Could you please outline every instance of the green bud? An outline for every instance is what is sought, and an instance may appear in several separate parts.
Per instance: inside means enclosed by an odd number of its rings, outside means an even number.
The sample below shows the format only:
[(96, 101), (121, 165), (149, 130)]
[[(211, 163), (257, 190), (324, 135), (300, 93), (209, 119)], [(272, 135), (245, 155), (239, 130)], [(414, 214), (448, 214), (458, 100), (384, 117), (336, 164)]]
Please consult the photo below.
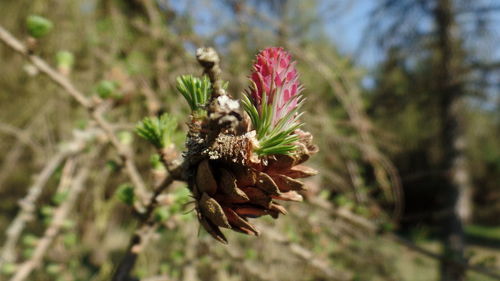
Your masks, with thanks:
[(113, 172), (117, 172), (120, 168), (120, 164), (113, 160), (109, 160), (106, 162), (106, 166), (112, 170)]
[(58, 264), (53, 263), (49, 263), (46, 267), (46, 272), (51, 275), (56, 275), (62, 272), (62, 266)]
[(62, 228), (66, 230), (70, 230), (74, 228), (76, 224), (73, 220), (69, 219), (65, 219), (67, 220), (64, 220), (62, 224)]
[(108, 80), (104, 80), (100, 81), (96, 88), (96, 91), (100, 97), (104, 99), (109, 98), (110, 98), (116, 95), (117, 87), (116, 83)]
[(158, 149), (164, 148), (172, 144), (172, 137), (174, 134), (177, 127), (177, 122), (176, 118), (169, 115), (166, 113), (159, 117), (147, 117), (137, 124), (136, 129), (136, 133), (141, 137), (148, 141)]
[(71, 233), (66, 233), (63, 237), (63, 242), (65, 246), (70, 247), (75, 246), (77, 243), (78, 239), (77, 235), (73, 232), (69, 232)]
[(45, 217), (50, 217), (52, 216), (54, 212), (54, 208), (53, 207), (48, 205), (45, 205), (41, 207), (40, 210), (41, 215)]
[(6, 275), (10, 275), (16, 272), (17, 270), (17, 265), (13, 263), (6, 263), (2, 266), (1, 271), (2, 273)]
[(170, 254), (172, 260), (176, 263), (180, 264), (181, 263), (184, 261), (185, 254), (184, 252), (179, 250), (174, 250), (176, 251), (172, 251), (171, 256)]
[(122, 202), (128, 205), (132, 205), (133, 204), (135, 200), (134, 187), (129, 184), (123, 184), (121, 185), (120, 185), (115, 193), (115, 196)]
[(161, 163), (161, 158), (159, 154), (153, 154), (150, 158), (150, 162), (154, 170), (161, 170), (159, 171), (165, 170), (165, 168), (162, 162)]
[(118, 134), (118, 138), (121, 144), (128, 145), (132, 144), (133, 138), (132, 134), (128, 131), (120, 131)]
[(254, 249), (250, 248), (248, 248), (245, 253), (245, 256), (247, 260), (255, 260), (257, 257), (258, 256), (256, 251)]
[(318, 196), (323, 199), (326, 200), (328, 200), (330, 198), (331, 192), (328, 190), (324, 190), (320, 191), (320, 192)]
[(46, 226), (50, 225), (52, 221), (52, 217), (45, 217), (42, 219), (42, 223)]
[(53, 28), (53, 23), (49, 20), (43, 17), (35, 15), (29, 15), (26, 22), (29, 35), (33, 37), (38, 38), (42, 37), (48, 34)]
[(170, 211), (168, 208), (164, 207), (158, 207), (154, 212), (154, 217), (155, 221), (160, 222), (160, 223), (166, 221), (171, 215)]
[(22, 256), (26, 259), (27, 259), (31, 258), (34, 252), (34, 249), (32, 248), (27, 248), (29, 249), (24, 249), (22, 252)]
[(71, 52), (67, 51), (59, 51), (56, 55), (56, 59), (57, 67), (61, 69), (70, 69), (73, 67), (74, 63), (74, 56)]
[(381, 224), (381, 227), (384, 232), (390, 232), (394, 231), (396, 227), (395, 226), (393, 223), (389, 222), (385, 222)]
[(29, 247), (34, 247), (38, 243), (39, 239), (38, 237), (32, 234), (27, 234), (22, 237), (22, 244)]
[(160, 272), (163, 274), (168, 274), (170, 272), (171, 266), (167, 263), (162, 263), (160, 266)]
[(84, 119), (80, 119), (76, 121), (75, 120), (75, 125), (77, 128), (82, 130), (87, 128), (88, 122), (88, 120)]
[(63, 202), (65, 201), (68, 196), (68, 191), (61, 191), (63, 192), (58, 192), (54, 194), (52, 198), (52, 202), (57, 205), (59, 205)]
[(364, 216), (368, 216), (369, 214), (370, 213), (368, 208), (364, 206), (360, 206), (358, 205), (354, 208), (354, 212), (360, 215)]

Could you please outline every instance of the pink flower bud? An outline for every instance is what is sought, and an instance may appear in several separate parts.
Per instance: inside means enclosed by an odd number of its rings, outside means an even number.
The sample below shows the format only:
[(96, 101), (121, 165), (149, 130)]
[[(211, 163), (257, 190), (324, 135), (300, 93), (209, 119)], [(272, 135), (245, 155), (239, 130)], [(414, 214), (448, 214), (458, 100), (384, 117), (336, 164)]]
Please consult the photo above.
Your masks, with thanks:
[(290, 54), (280, 47), (271, 47), (263, 50), (257, 55), (250, 78), (254, 84), (248, 92), (254, 105), (260, 112), (262, 108), (263, 95), (266, 95), (267, 101), (266, 103), (273, 106), (273, 113), (272, 123), (274, 125), (282, 118), (291, 111), (296, 108), (299, 101), (299, 97), (302, 87), (298, 80), (298, 73), (295, 67), (295, 61), (292, 61)]

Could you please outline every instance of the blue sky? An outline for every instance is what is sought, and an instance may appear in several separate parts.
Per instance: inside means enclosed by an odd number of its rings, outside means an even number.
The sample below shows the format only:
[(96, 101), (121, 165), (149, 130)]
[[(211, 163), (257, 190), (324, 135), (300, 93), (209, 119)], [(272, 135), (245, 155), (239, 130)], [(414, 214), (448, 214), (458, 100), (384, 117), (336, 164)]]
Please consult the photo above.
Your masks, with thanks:
[[(350, 0), (341, 5), (345, 11), (341, 17), (329, 18), (327, 13), (324, 17), (325, 22), (324, 29), (327, 35), (334, 41), (341, 52), (348, 55), (354, 56), (357, 49), (361, 41), (363, 33), (367, 23), (369, 11), (373, 8), (375, 1), (366, 0), (362, 1), (350, 1)], [(234, 20), (230, 17), (231, 13), (218, 1), (200, 0), (192, 0), (182, 1), (170, 0), (170, 4), (176, 11), (184, 13), (188, 8), (193, 16), (196, 32), (202, 35), (210, 35), (217, 31), (218, 28), (234, 24)], [(356, 60), (366, 66), (371, 66), (377, 62), (375, 54), (376, 50), (374, 48), (372, 51), (364, 52), (362, 57)], [(332, 1), (320, 0), (318, 3), (318, 14), (322, 14), (321, 12), (331, 5)]]
[[(365, 46), (361, 46), (365, 30), (369, 22), (369, 15), (379, 1), (371, 0), (316, 0), (318, 7), (316, 13), (322, 18), (324, 31), (335, 44), (342, 54), (352, 57), (357, 63), (366, 68), (373, 70), (377, 63), (383, 60), (384, 52), (372, 42)], [(220, 4), (220, 1), (202, 0), (156, 0), (160, 3), (165, 1), (179, 13), (184, 14), (188, 10), (193, 19), (196, 32), (201, 35), (211, 35), (224, 28), (231, 27), (234, 23), (231, 11), (227, 10), (225, 5)], [(467, 10), (459, 14), (458, 21), (466, 23), (461, 26), (462, 30), (475, 35), (464, 38), (469, 49), (475, 50), (475, 56), (488, 61), (495, 60), (500, 61), (500, 49), (497, 42), (500, 42), (500, 13), (488, 13), (483, 16), (494, 23), (490, 26), (490, 33), (483, 39), (477, 41), (477, 34), (472, 29), (474, 22), (470, 16)], [(417, 28), (427, 32), (433, 27), (428, 18), (422, 18), (417, 20)], [(498, 0), (475, 0), (474, 4), (484, 7), (495, 6)], [(335, 4), (339, 13), (328, 13)], [(364, 81), (365, 86), (371, 85), (369, 75)], [(500, 79), (496, 76), (492, 78), (496, 83), (500, 83)], [(495, 90), (491, 97), (493, 101), (498, 94)]]

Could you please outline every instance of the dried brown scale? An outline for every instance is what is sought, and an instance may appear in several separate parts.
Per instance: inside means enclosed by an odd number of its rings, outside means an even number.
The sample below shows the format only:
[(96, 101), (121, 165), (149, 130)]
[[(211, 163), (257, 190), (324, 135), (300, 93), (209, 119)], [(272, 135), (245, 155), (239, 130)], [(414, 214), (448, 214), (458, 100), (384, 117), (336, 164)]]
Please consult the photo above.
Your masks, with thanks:
[[(232, 151), (236, 151), (233, 142), (217, 141), (201, 152), (203, 160), (192, 166), (194, 180), (190, 185), (197, 203), (197, 210), (199, 219), (204, 228), (217, 240), (226, 243), (227, 240), (219, 228), (222, 227), (231, 229), (235, 231), (251, 235), (258, 235), (258, 231), (249, 223), (248, 219), (268, 215), (276, 218), (287, 213), (286, 209), (275, 200), (292, 201), (302, 201), (302, 197), (297, 191), (305, 190), (304, 184), (296, 178), (304, 178), (317, 174), (315, 170), (301, 164), (310, 155), (310, 149), (303, 143), (303, 149), (293, 156), (280, 155), (272, 156), (257, 162), (248, 160), (252, 156), (252, 140), (245, 140), (246, 136), (231, 136), (221, 133), (220, 139), (228, 138), (234, 140), (239, 140), (246, 145), (237, 158)], [(218, 155), (213, 159), (209, 159), (214, 155)], [(203, 146), (204, 142), (197, 145)]]
[(248, 116), (242, 112), (238, 101), (232, 99), (228, 93), (221, 87), (219, 59), (213, 50), (204, 48), (197, 51), (197, 58), (212, 82), (212, 96), (207, 106), (207, 117), (201, 120), (192, 119), (188, 136), (186, 158), (188, 165), (188, 183), (195, 199), (198, 218), (202, 226), (217, 240), (227, 244), (227, 239), (219, 228), (222, 227), (250, 235), (259, 235), (258, 230), (249, 222), (249, 218), (256, 218), (266, 215), (276, 218), (287, 213), (286, 209), (276, 201), (302, 201), (302, 197), (298, 192), (306, 189), (297, 178), (305, 178), (317, 174), (315, 170), (301, 164), (317, 151), (317, 147), (312, 144), (312, 136), (307, 132), (296, 130), (299, 140), (296, 144), (297, 148), (292, 155), (282, 155), (260, 156), (254, 153), (258, 141), (251, 130)]

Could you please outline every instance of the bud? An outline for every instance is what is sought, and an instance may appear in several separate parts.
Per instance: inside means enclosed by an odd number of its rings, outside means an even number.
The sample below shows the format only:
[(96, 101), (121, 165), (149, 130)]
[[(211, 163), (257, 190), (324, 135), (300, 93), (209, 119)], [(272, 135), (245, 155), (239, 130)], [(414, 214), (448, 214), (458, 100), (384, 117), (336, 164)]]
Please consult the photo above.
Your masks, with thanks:
[(71, 52), (67, 51), (59, 51), (56, 55), (56, 61), (58, 70), (64, 75), (69, 75), (73, 67), (74, 63), (74, 56)]
[(253, 84), (248, 92), (252, 99), (252, 103), (256, 106), (261, 114), (263, 102), (271, 105), (274, 112), (271, 124), (276, 125), (278, 121), (296, 108), (298, 100), (302, 87), (298, 81), (298, 74), (295, 68), (295, 62), (291, 60), (291, 55), (286, 52), (283, 48), (272, 47), (264, 50), (259, 53), (254, 64), (252, 73), (250, 77)]
[(170, 209), (164, 206), (156, 209), (155, 210), (153, 216), (156, 222), (160, 222), (158, 223), (164, 222), (168, 219), (170, 218), (171, 214)]
[(65, 201), (68, 196), (68, 191), (59, 191), (54, 194), (52, 198), (52, 202), (56, 205), (60, 205), (61, 203)]
[(18, 266), (16, 264), (12, 263), (5, 263), (0, 270), (1, 270), (1, 273), (6, 275), (10, 275), (16, 272), (18, 268)]
[(27, 234), (22, 237), (22, 241), (23, 245), (30, 247), (34, 247), (38, 243), (39, 239), (38, 237), (32, 234)]
[(131, 145), (133, 141), (133, 134), (128, 131), (119, 131), (117, 135), (120, 142), (121, 143), (125, 145)]
[(287, 154), (293, 152), (296, 147), (292, 144), (299, 139), (293, 132), (302, 125), (298, 120), (300, 116), (299, 109), (302, 103), (301, 95), (302, 87), (298, 81), (298, 74), (295, 68), (295, 62), (291, 60), (291, 56), (282, 48), (273, 48), (266, 48), (258, 54), (250, 78), (252, 85), (246, 92), (243, 101), (244, 108), (248, 114), (256, 131), (259, 143), (256, 149), (257, 153), (262, 155), (279, 154)]
[(107, 80), (103, 80), (99, 82), (99, 83), (96, 87), (96, 91), (99, 96), (104, 99), (120, 96), (117, 93), (117, 84), (114, 82)]
[(27, 28), (29, 35), (35, 38), (39, 38), (44, 36), (48, 34), (53, 28), (53, 23), (49, 20), (43, 17), (35, 15), (31, 15), (29, 16), (28, 16), (26, 24), (27, 24)]
[(63, 269), (61, 265), (53, 263), (49, 263), (46, 267), (46, 272), (49, 274), (54, 276), (59, 274), (61, 273)]
[(133, 205), (135, 198), (134, 190), (133, 186), (132, 186), (128, 184), (124, 184), (120, 185), (115, 193), (115, 196), (122, 202), (128, 205)]
[(177, 120), (176, 118), (166, 113), (159, 117), (147, 117), (137, 124), (136, 129), (136, 133), (141, 137), (148, 141), (152, 144), (158, 149), (162, 149), (167, 148), (173, 145), (173, 137), (177, 128)]

